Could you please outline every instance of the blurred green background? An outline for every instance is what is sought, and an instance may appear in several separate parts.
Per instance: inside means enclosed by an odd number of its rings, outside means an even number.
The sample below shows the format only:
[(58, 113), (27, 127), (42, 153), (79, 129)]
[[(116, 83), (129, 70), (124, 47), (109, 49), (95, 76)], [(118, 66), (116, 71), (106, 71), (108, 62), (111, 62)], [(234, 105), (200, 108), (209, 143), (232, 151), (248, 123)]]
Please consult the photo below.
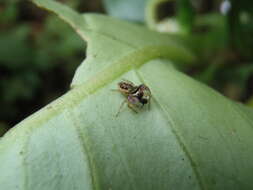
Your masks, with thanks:
[[(84, 1), (78, 0), (60, 1), (81, 12), (96, 12), (105, 14), (149, 27), (150, 29), (178, 36), (187, 43), (198, 56), (198, 61), (194, 66), (183, 68), (186, 73), (210, 86), (230, 98), (253, 107), (253, 5), (253, 1), (249, 0), (238, 1), (234, 0), (140, 0), (88, 0)], [(28, 0), (0, 0), (0, 136), (17, 123), (68, 91), (71, 80), (77, 67), (85, 58), (86, 45), (74, 31), (66, 24), (55, 16), (37, 7)]]

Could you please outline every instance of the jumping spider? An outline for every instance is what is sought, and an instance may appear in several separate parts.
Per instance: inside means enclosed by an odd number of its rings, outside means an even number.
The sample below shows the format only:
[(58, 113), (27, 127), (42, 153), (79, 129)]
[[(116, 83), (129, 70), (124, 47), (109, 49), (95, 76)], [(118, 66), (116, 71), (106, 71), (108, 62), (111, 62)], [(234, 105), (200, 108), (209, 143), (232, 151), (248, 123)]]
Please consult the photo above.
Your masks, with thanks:
[(127, 103), (129, 108), (133, 110), (134, 112), (138, 113), (139, 109), (139, 108), (143, 108), (144, 105), (147, 104), (149, 105), (149, 109), (150, 107), (151, 92), (150, 90), (146, 85), (142, 84), (138, 85), (138, 86), (127, 80), (124, 80), (118, 83), (118, 91), (126, 97), (126, 98), (122, 103), (116, 116), (119, 114), (124, 104)]

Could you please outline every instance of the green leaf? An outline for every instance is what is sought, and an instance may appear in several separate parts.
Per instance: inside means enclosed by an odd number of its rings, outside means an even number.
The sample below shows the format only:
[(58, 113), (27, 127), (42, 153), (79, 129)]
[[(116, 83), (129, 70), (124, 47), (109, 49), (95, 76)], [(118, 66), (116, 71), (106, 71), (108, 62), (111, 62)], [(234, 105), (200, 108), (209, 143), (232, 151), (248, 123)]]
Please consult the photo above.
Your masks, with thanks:
[[(58, 99), (23, 121), (6, 134), (0, 141), (0, 184), (3, 189), (41, 190), (104, 189), (195, 189), (252, 189), (253, 152), (252, 143), (253, 111), (245, 106), (232, 102), (211, 89), (176, 70), (171, 61), (177, 62), (192, 63), (195, 58), (189, 50), (178, 40), (166, 35), (162, 35), (149, 31), (144, 28), (103, 16), (94, 14), (82, 15), (60, 4), (50, 0), (34, 0), (37, 4), (54, 12), (72, 25), (83, 38), (88, 39), (87, 59), (82, 63), (77, 71), (72, 84), (74, 88)], [(115, 116), (124, 97), (110, 89), (116, 89), (117, 83), (123, 78), (130, 80), (137, 84), (144, 83), (150, 87), (152, 94), (151, 109), (145, 108), (137, 114), (125, 107), (118, 117)]]
[[(81, 37), (87, 41), (89, 45), (87, 49), (87, 59), (85, 60), (85, 64), (81, 64), (76, 73), (72, 82), (72, 86), (79, 85), (88, 80), (93, 80), (94, 83), (105, 82), (104, 80), (99, 80), (102, 78), (108, 78), (108, 80), (112, 80), (115, 76), (119, 76), (128, 69), (132, 67), (137, 67), (147, 61), (157, 57), (168, 58), (174, 61), (185, 64), (194, 63), (195, 59), (196, 59), (194, 54), (180, 42), (173, 39), (176, 37), (155, 33), (157, 32), (150, 31), (141, 26), (135, 25), (112, 18), (96, 14), (89, 14), (81, 15), (67, 7), (60, 5), (53, 1), (48, 1), (36, 1), (38, 5), (53, 11), (66, 21), (78, 32)], [(111, 69), (113, 69), (113, 75)], [(107, 71), (109, 75), (105, 73)]]

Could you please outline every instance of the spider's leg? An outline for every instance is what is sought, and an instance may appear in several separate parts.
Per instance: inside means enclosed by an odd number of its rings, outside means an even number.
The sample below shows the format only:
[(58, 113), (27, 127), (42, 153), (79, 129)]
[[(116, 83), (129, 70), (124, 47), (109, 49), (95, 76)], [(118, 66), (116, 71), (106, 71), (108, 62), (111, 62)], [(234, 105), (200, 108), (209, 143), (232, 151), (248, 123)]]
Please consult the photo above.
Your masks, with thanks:
[(152, 97), (151, 93), (148, 95), (150, 96), (148, 102), (148, 108), (150, 111)]
[(138, 113), (139, 109), (138, 111), (136, 107), (134, 104), (128, 102), (128, 107), (134, 111), (136, 113)]
[(124, 105), (127, 101), (127, 100), (128, 99), (124, 100), (121, 104), (117, 113), (116, 116), (117, 117), (121, 111)]
[(148, 108), (150, 111), (151, 103), (151, 97), (148, 102)]

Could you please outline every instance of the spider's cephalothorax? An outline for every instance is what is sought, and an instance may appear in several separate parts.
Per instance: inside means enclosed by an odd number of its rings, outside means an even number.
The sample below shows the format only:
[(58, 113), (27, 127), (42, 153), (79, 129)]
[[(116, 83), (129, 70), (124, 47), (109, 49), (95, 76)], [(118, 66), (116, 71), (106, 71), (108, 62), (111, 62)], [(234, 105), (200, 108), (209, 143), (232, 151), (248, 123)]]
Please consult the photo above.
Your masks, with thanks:
[(127, 95), (135, 93), (138, 87), (139, 86), (135, 86), (132, 82), (125, 80), (118, 83), (118, 89), (122, 94), (127, 96)]
[(119, 90), (122, 94), (126, 96), (126, 100), (122, 103), (118, 112), (117, 115), (119, 114), (121, 109), (125, 103), (127, 103), (129, 108), (130, 108), (137, 113), (141, 107), (142, 108), (145, 104), (149, 104), (150, 106), (151, 93), (150, 89), (145, 85), (144, 84), (138, 85), (139, 86), (133, 84), (132, 82), (125, 80), (118, 83)]

